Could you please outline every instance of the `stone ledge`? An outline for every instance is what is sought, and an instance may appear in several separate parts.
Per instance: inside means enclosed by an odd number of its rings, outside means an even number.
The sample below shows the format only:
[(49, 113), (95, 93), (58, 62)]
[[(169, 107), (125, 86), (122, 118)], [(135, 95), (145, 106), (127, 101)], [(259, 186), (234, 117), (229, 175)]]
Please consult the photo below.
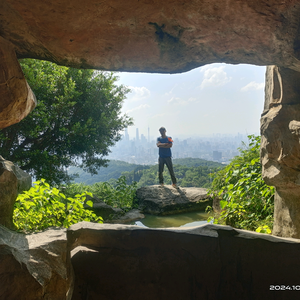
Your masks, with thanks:
[(137, 190), (137, 196), (139, 208), (145, 213), (156, 215), (167, 215), (195, 211), (204, 211), (207, 206), (212, 206), (212, 200), (207, 194), (207, 189), (203, 188), (187, 187), (175, 189), (171, 185), (167, 185), (163, 187), (156, 185), (151, 186), (143, 187)]

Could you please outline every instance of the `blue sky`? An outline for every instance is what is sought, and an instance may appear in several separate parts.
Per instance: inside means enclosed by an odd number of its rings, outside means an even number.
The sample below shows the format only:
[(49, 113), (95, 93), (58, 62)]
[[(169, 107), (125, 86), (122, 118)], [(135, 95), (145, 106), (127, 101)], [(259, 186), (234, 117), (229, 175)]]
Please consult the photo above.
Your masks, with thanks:
[(149, 125), (151, 136), (159, 136), (158, 129), (162, 126), (166, 127), (168, 136), (179, 137), (209, 135), (217, 133), (226, 134), (259, 134), (260, 118), (263, 109), (264, 95), (265, 67), (246, 65), (212, 64), (184, 73), (178, 74), (118, 73), (119, 79), (118, 83), (126, 85), (132, 90), (124, 102), (122, 112), (134, 118), (134, 125), (127, 129), (131, 138), (135, 136), (136, 127), (140, 132), (147, 136), (147, 129)]

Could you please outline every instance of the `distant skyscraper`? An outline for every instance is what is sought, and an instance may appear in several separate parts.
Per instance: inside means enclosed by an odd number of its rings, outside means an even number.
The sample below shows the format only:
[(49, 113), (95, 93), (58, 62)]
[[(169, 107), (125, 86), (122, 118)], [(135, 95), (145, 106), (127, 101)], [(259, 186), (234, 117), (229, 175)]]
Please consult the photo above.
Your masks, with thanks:
[(150, 128), (148, 126), (148, 143), (150, 143)]
[(140, 129), (136, 128), (136, 141), (139, 142), (139, 130)]
[(129, 141), (129, 137), (128, 130), (129, 129), (125, 128), (125, 132), (124, 137), (125, 135), (125, 141)]

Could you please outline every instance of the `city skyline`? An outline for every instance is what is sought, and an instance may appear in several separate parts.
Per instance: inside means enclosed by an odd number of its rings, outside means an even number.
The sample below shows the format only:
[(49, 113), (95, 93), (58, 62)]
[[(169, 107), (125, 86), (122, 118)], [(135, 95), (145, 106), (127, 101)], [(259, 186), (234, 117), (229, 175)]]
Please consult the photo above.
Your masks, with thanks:
[[(224, 163), (228, 163), (234, 156), (238, 155), (238, 148), (242, 146), (243, 141), (246, 145), (248, 141), (247, 136), (240, 133), (236, 135), (217, 134), (209, 136), (198, 138), (189, 137), (185, 139), (181, 139), (177, 137), (173, 138), (174, 142), (171, 150), (173, 158), (201, 158), (207, 160), (216, 161)], [(118, 160), (128, 162), (128, 163), (152, 165), (157, 163), (158, 153), (158, 149), (156, 145), (156, 141), (155, 137), (150, 140), (143, 134), (139, 135), (139, 131), (137, 127), (135, 136), (131, 138), (126, 129), (122, 139), (115, 146), (110, 148), (111, 152), (108, 157), (109, 160)]]
[(166, 127), (168, 135), (174, 137), (211, 135), (215, 133), (226, 134), (235, 134), (239, 132), (245, 134), (259, 134), (260, 116), (263, 110), (264, 96), (265, 67), (246, 65), (212, 64), (180, 74), (173, 74), (121, 73), (116, 73), (119, 78), (118, 84), (127, 85), (131, 90), (123, 104), (122, 111), (133, 118), (135, 124), (128, 129), (129, 136), (135, 136), (137, 127), (140, 133), (147, 137), (149, 127), (151, 136), (155, 137), (159, 136), (158, 129), (162, 126)]
[[(144, 138), (147, 142), (151, 142), (156, 141), (157, 137), (161, 136), (160, 135), (159, 131), (157, 130), (158, 133), (156, 135), (151, 133), (152, 132), (148, 126), (147, 131), (147, 136), (142, 133), (138, 133), (140, 132), (139, 128), (135, 128), (136, 133), (134, 134), (136, 135), (130, 135), (128, 132), (128, 128), (126, 128), (122, 136), (122, 140), (139, 141), (140, 141)], [(235, 133), (227, 133), (229, 134), (223, 133), (215, 133), (203, 135), (180, 135), (173, 138), (182, 139), (193, 139), (210, 138), (217, 138), (218, 136), (223, 137), (227, 137), (244, 136), (244, 137), (248, 136), (248, 134), (237, 132)], [(249, 133), (252, 134), (260, 134), (258, 133)], [(139, 138), (137, 140), (137, 136), (138, 134)], [(166, 134), (170, 137), (171, 135)]]

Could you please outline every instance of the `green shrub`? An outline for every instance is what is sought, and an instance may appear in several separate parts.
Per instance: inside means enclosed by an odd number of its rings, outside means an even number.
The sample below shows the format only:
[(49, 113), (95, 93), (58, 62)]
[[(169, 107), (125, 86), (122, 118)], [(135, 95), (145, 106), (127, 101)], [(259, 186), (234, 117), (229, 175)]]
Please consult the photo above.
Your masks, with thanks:
[[(51, 188), (49, 184), (43, 179), (42, 180), (35, 182), (33, 187), (28, 191), (26, 191), (19, 195), (16, 201), (13, 218), (14, 223), (17, 230), (25, 233), (43, 230), (49, 227), (63, 227), (67, 228), (71, 225), (81, 221), (85, 221), (102, 223), (102, 218), (97, 216), (91, 210), (84, 209), (83, 205), (86, 198), (86, 195), (90, 194), (86, 192), (74, 195), (74, 197), (67, 197), (56, 188)], [(91, 201), (87, 201), (87, 205), (91, 206), (94, 204)]]
[(135, 182), (129, 185), (126, 182), (126, 176), (120, 176), (114, 185), (108, 182), (99, 182), (92, 185), (78, 184), (70, 184), (65, 187), (65, 194), (72, 197), (77, 193), (82, 193), (86, 191), (90, 193), (94, 196), (98, 198), (107, 204), (112, 206), (116, 208), (129, 209), (133, 207), (135, 202), (136, 196), (137, 183)]
[(274, 187), (267, 186), (263, 180), (261, 174), (262, 170), (260, 160), (260, 137), (249, 135), (249, 147), (239, 148), (240, 155), (235, 157), (230, 164), (220, 171), (216, 173), (211, 188), (209, 192), (215, 197), (221, 199), (220, 204), (223, 211), (218, 215), (210, 218), (209, 220), (213, 219), (216, 224), (224, 224), (241, 229), (252, 230), (256, 230), (257, 232), (270, 233), (273, 223), (274, 197)]

